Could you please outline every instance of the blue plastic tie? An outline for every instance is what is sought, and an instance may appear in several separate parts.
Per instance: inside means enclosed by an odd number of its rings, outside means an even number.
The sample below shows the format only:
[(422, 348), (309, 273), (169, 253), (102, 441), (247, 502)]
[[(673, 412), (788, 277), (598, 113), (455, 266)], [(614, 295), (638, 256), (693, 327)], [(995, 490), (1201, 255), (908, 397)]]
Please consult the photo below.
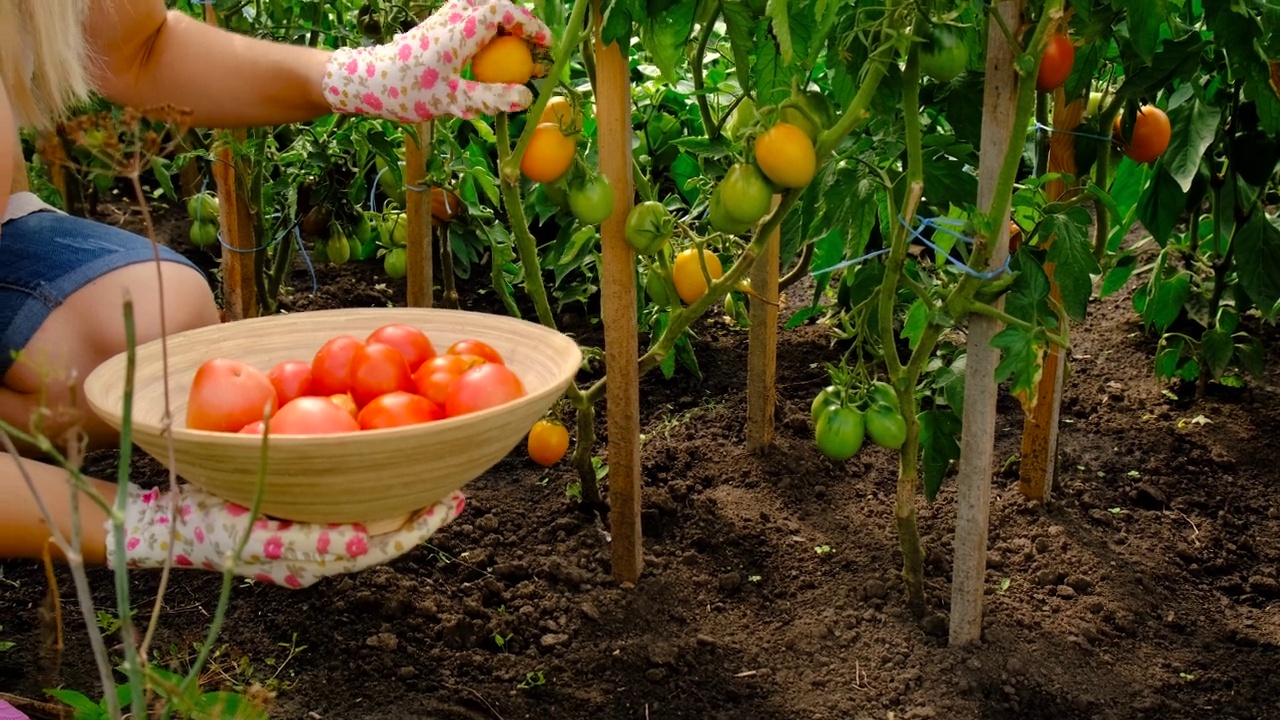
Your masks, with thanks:
[[(935, 219), (922, 219), (922, 228), (918, 229), (908, 225), (905, 219), (899, 216), (898, 220), (912, 235), (917, 240), (934, 250), (936, 254), (944, 258), (963, 272), (977, 278), (987, 280), (997, 277), (1010, 269), (1011, 256), (1007, 256), (1002, 266), (987, 272), (981, 272), (976, 270), (945, 252), (931, 241), (921, 236), (921, 229), (925, 227), (932, 227), (942, 231), (933, 221)], [(972, 244), (974, 241), (970, 238), (963, 236), (957, 236), (964, 241)]]
[(1084, 133), (1062, 129), (1056, 129), (1037, 121), (1034, 126), (1040, 130), (1049, 133), (1064, 134), (1109, 142), (1114, 138), (1097, 135), (1090, 133)]
[(303, 258), (308, 270), (312, 284), (312, 294), (315, 295), (318, 291), (317, 275), (309, 254), (304, 245), (301, 234), (300, 223), (295, 223), (292, 229), (293, 230), (298, 251)]

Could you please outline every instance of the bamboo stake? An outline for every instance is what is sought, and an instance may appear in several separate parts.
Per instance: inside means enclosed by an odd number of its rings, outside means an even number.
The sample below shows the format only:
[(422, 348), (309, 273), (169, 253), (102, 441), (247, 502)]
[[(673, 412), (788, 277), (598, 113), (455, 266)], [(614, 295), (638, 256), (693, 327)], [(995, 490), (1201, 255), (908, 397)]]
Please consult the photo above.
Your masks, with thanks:
[(609, 379), (606, 391), (608, 438), (609, 492), (613, 576), (621, 582), (636, 582), (643, 569), (641, 526), (641, 476), (639, 430), (639, 382), (635, 271), (635, 253), (624, 236), (625, 220), (633, 204), (631, 133), (631, 104), (628, 62), (617, 42), (604, 46), (599, 32), (603, 24), (599, 0), (594, 0), (594, 53), (596, 64), (596, 108), (598, 120), (600, 168), (611, 184), (615, 196), (614, 211), (601, 225), (602, 242), (601, 293), (605, 343), (605, 361)]
[[(776, 386), (777, 328), (779, 289), (780, 225), (770, 235), (761, 256), (751, 270), (751, 289), (761, 297), (749, 297), (749, 343), (747, 388), (748, 394), (747, 449), (754, 452), (773, 445), (775, 427), (774, 418), (777, 391)], [(773, 198), (772, 208), (776, 210), (781, 198), (777, 194)]]
[[(431, 212), (431, 194), (425, 183), (425, 156), (423, 150), (410, 134), (405, 133), (405, 171), (404, 184), (406, 192), (407, 234), (407, 306), (431, 308), (433, 300), (433, 274), (431, 244), (433, 218)], [(432, 122), (424, 122), (417, 125), (417, 132), (428, 151), (431, 147)]]
[[(1066, 363), (1062, 355), (1062, 348), (1051, 343), (1046, 350), (1041, 377), (1031, 406), (1027, 409), (1022, 436), (1019, 489), (1026, 497), (1039, 502), (1048, 502), (1056, 480), (1059, 421)], [(1076, 174), (1074, 136), (1064, 131), (1050, 134), (1048, 169), (1050, 173)], [(1086, 103), (1082, 97), (1067, 104), (1063, 90), (1059, 88), (1054, 94), (1053, 129), (1073, 131), (1081, 122)], [(1060, 177), (1045, 184), (1046, 195), (1049, 201), (1059, 200), (1070, 189)], [(1056, 304), (1061, 302), (1060, 288), (1054, 279), (1054, 264), (1046, 262), (1044, 267), (1051, 284), (1051, 298)], [(1067, 335), (1069, 316), (1060, 312), (1061, 334)], [(1043, 245), (1048, 248), (1054, 240), (1050, 236)]]
[[(969, 317), (963, 427), (958, 475), (957, 517), (955, 535), (949, 643), (954, 646), (978, 642), (981, 637), (989, 521), (990, 492), (998, 389), (993, 376), (999, 360), (999, 351), (991, 345), (991, 338), (1001, 330), (1001, 323), (992, 318), (975, 313)], [(1014, 65), (1015, 55), (998, 22), (989, 23), (980, 157), (978, 199), (979, 207), (990, 207), (1002, 164), (1013, 135), (1019, 82)], [(1008, 216), (995, 219), (998, 232), (988, 269), (1002, 267), (1008, 255), (1009, 230)], [(992, 10), (1000, 13), (1008, 27), (1018, 27), (1024, 0), (999, 0)]]
[[(221, 233), (225, 244), (221, 249), (223, 277), (223, 296), (225, 320), (235, 320), (256, 317), (259, 313), (257, 292), (256, 237), (248, 200), (238, 176), (239, 165), (234, 146), (245, 141), (247, 133), (243, 128), (219, 134), (212, 170), (219, 200)], [(214, 26), (218, 25), (217, 15), (211, 3), (204, 6), (204, 22)]]

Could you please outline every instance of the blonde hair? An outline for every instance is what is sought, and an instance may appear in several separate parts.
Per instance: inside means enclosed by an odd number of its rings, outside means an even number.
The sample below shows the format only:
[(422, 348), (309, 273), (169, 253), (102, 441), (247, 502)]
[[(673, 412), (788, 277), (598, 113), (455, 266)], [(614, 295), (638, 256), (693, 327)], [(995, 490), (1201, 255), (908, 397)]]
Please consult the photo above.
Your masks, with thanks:
[(89, 98), (91, 91), (84, 28), (87, 6), (86, 0), (0, 0), (0, 74), (18, 123), (23, 126), (45, 130), (64, 118), (70, 109)]

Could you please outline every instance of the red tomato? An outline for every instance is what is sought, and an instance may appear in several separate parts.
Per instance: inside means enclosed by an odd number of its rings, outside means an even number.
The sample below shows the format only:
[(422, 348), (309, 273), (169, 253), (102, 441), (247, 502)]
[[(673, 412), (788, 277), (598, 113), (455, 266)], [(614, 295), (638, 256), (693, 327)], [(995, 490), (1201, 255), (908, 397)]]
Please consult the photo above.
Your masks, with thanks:
[(358, 414), (358, 407), (355, 402), (350, 393), (341, 393), (329, 396), (329, 399), (345, 411), (347, 411), (354, 419)]
[(279, 363), (269, 371), (267, 375), (275, 389), (280, 404), (284, 404), (297, 397), (311, 394), (312, 376), (312, 364), (298, 360), (293, 360)]
[(423, 364), (412, 377), (417, 393), (439, 405), (444, 405), (450, 386), (457, 377), (468, 370), (486, 362), (483, 358), (473, 355), (464, 355), (447, 354), (437, 356)]
[(392, 346), (380, 344), (367, 344), (357, 349), (352, 358), (350, 369), (350, 393), (358, 407), (363, 407), (375, 398), (383, 394), (396, 391), (412, 391), (414, 387), (411, 373), (403, 356)]
[(329, 398), (317, 396), (304, 396), (295, 399), (281, 407), (271, 420), (270, 433), (274, 435), (308, 435), (329, 434), (356, 431), (360, 430), (360, 426), (354, 417)]
[(504, 365), (488, 362), (468, 370), (457, 377), (450, 386), (445, 404), (446, 417), (451, 417), (479, 411), (507, 403), (524, 395), (523, 384), (515, 373)]
[(1062, 34), (1054, 34), (1050, 38), (1042, 59), (1037, 78), (1037, 90), (1041, 92), (1050, 92), (1056, 89), (1066, 81), (1071, 73), (1074, 61), (1074, 47), (1069, 37)]
[(351, 364), (357, 350), (365, 345), (358, 339), (347, 334), (330, 339), (318, 350), (312, 361), (312, 392), (317, 395), (331, 395), (350, 391)]
[(444, 418), (444, 409), (424, 397), (411, 392), (393, 391), (379, 396), (364, 406), (359, 413), (358, 421), (362, 430), (382, 429), (428, 422)]
[(275, 388), (265, 373), (241, 361), (225, 358), (214, 358), (204, 362), (195, 373), (189, 393), (186, 414), (186, 425), (190, 429), (230, 432), (237, 432), (247, 424), (276, 412), (279, 403)]
[(436, 351), (428, 336), (421, 330), (411, 326), (400, 324), (388, 324), (373, 331), (366, 340), (366, 344), (377, 343), (392, 346), (403, 356), (411, 372), (416, 371), (422, 363), (436, 356)]
[(488, 362), (499, 364), (505, 364), (504, 360), (497, 350), (485, 342), (474, 339), (466, 339), (454, 343), (447, 350), (447, 354), (466, 355), (474, 355), (482, 357)]

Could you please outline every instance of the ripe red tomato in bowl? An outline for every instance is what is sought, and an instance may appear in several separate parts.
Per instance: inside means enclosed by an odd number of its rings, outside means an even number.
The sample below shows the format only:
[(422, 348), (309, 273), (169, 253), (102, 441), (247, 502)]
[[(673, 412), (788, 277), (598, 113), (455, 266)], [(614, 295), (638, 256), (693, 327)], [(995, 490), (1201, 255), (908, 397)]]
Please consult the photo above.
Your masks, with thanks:
[(280, 405), (275, 388), (265, 373), (239, 360), (218, 357), (205, 361), (195, 372), (189, 393), (185, 419), (187, 427), (192, 429), (228, 432), (237, 432), (249, 423), (272, 415)]

